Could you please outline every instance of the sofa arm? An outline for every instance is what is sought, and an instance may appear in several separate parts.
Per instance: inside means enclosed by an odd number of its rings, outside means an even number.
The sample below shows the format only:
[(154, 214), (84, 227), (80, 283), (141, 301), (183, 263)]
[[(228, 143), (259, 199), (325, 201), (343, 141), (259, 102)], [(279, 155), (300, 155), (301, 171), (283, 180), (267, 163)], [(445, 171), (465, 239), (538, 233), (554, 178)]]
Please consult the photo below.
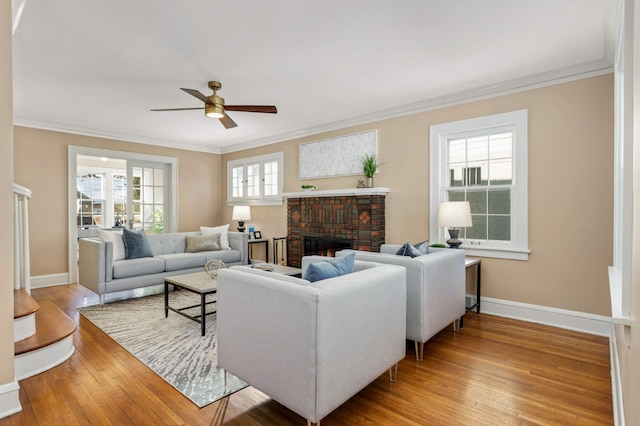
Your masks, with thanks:
[[(96, 239), (82, 238), (78, 240), (79, 248), (79, 283), (85, 287), (100, 295), (107, 293), (105, 283), (111, 280), (112, 276), (112, 252), (113, 248), (111, 242), (106, 242)], [(111, 256), (107, 255), (111, 252)]]
[(233, 231), (228, 231), (229, 244), (232, 249), (240, 251), (241, 257), (241, 263), (245, 265), (249, 263), (248, 260), (248, 233), (244, 233)]

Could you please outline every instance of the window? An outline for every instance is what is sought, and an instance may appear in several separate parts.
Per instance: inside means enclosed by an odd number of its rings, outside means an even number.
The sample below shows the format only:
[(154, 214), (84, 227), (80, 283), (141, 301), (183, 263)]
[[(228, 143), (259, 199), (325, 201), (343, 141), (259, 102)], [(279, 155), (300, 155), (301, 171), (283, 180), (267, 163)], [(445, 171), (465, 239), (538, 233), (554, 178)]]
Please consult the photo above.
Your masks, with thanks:
[(282, 172), (283, 170), (283, 152), (248, 158), (240, 159), (228, 162), (228, 198), (227, 202), (231, 205), (238, 203), (247, 203), (255, 205), (271, 205), (282, 204), (283, 180)]
[(430, 236), (432, 241), (446, 241), (445, 230), (437, 227), (438, 204), (442, 201), (469, 201), (471, 209), (473, 226), (461, 229), (460, 238), (464, 243), (465, 252), (472, 255), (526, 260), (528, 256), (527, 167), (527, 110), (431, 126), (430, 130), (431, 210)]

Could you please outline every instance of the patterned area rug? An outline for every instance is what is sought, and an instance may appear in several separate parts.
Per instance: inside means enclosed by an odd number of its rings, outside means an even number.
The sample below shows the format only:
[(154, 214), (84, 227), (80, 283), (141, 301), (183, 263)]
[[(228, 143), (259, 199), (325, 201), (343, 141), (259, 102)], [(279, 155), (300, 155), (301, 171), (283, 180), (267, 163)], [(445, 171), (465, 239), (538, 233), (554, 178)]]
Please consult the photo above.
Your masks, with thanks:
[[(170, 311), (168, 318), (164, 318), (164, 295), (161, 294), (105, 304), (103, 307), (97, 306), (78, 308), (80, 313), (117, 342), (138, 359), (198, 406), (203, 407), (221, 398), (244, 388), (248, 385), (231, 374), (227, 374), (227, 386), (224, 385), (224, 371), (216, 366), (216, 314), (208, 315), (206, 319), (206, 335), (201, 337), (201, 324)], [(181, 307), (199, 304), (199, 295), (184, 291), (178, 291), (170, 293), (170, 306)]]

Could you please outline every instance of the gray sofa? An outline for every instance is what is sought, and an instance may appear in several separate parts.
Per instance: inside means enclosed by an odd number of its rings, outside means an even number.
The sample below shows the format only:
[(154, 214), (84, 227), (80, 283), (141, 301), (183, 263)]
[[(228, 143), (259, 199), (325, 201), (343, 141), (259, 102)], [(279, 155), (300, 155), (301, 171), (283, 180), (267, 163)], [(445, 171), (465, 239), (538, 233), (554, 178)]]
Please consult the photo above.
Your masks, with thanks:
[(79, 284), (91, 290), (100, 296), (100, 304), (104, 303), (106, 294), (121, 291), (156, 285), (164, 283), (164, 277), (202, 271), (205, 263), (211, 259), (219, 259), (229, 266), (248, 264), (248, 234), (237, 232), (228, 232), (230, 250), (205, 251), (192, 253), (185, 253), (187, 235), (200, 236), (201, 232), (185, 232), (180, 233), (153, 234), (147, 236), (150, 245), (154, 256), (134, 259), (113, 260), (113, 242), (86, 238), (79, 239)]

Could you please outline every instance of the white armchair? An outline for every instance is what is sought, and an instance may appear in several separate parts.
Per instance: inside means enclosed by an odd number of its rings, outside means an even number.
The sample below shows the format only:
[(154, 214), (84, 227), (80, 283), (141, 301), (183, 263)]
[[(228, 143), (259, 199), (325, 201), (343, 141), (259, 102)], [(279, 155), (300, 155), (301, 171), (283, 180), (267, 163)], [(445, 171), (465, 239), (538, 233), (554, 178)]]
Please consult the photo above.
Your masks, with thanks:
[(392, 244), (383, 244), (380, 253), (352, 250), (343, 250), (335, 254), (338, 257), (355, 252), (357, 260), (402, 266), (406, 268), (407, 274), (407, 339), (415, 341), (416, 359), (422, 362), (424, 351), (424, 343), (448, 325), (453, 323), (454, 330), (459, 331), (459, 320), (465, 313), (465, 256), (463, 251), (450, 249), (435, 251), (427, 255), (414, 258), (394, 254), (403, 246)]
[[(389, 369), (394, 382), (398, 362), (405, 357), (406, 280), (404, 268), (388, 265), (374, 265), (358, 271), (366, 262), (357, 262), (353, 273), (312, 283), (302, 279), (239, 267), (219, 271), (217, 299), (217, 349), (218, 365), (305, 418), (309, 424), (316, 423)], [(303, 268), (310, 262), (317, 259), (304, 259)]]

